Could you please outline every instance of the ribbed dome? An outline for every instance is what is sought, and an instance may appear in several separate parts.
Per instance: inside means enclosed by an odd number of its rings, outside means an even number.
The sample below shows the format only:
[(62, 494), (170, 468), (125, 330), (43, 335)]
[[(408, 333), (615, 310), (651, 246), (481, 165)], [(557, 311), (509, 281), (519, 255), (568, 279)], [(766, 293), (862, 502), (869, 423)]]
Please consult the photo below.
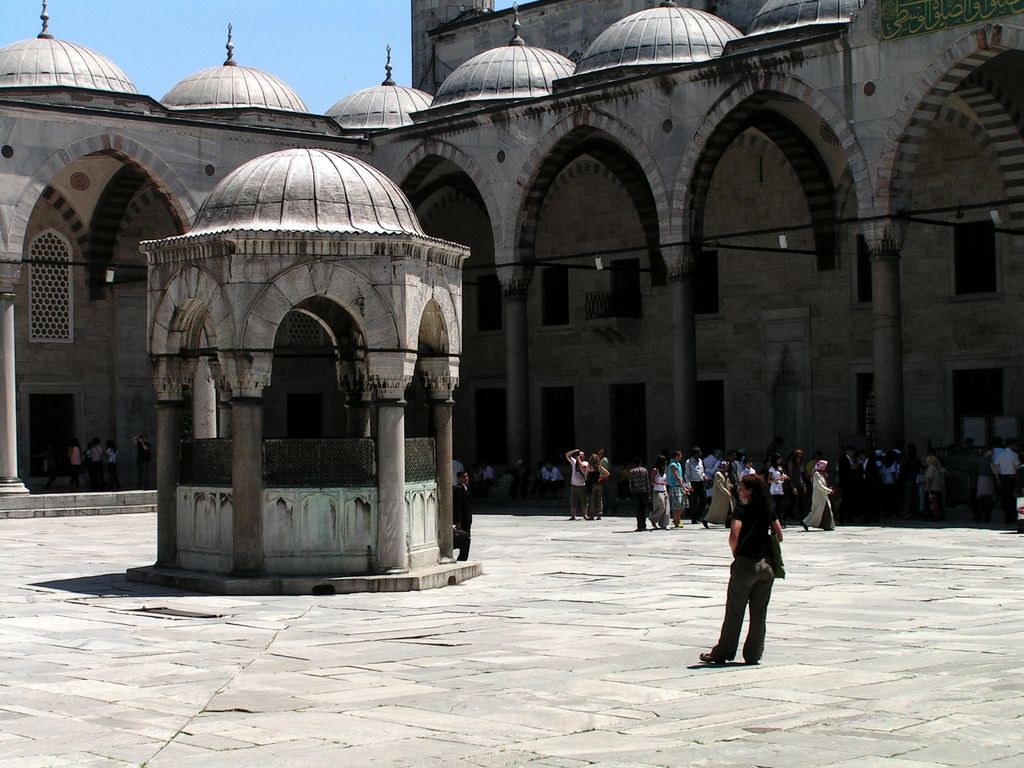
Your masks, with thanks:
[(175, 85), (162, 99), (162, 103), (169, 107), (180, 109), (222, 109), (254, 107), (297, 112), (308, 112), (305, 103), (289, 86), (274, 76), (256, 69), (229, 64), (199, 71)]
[(489, 50), (475, 56), (457, 67), (442, 84), (434, 98), (432, 107), (437, 107), (461, 102), (526, 99), (551, 94), (553, 80), (572, 76), (574, 65), (571, 60), (550, 50), (525, 45), (520, 42)]
[(659, 7), (638, 12), (613, 24), (596, 38), (576, 67), (577, 74), (624, 66), (640, 65), (675, 64), (702, 61), (720, 56), (727, 42), (743, 36), (740, 31), (719, 17), (699, 10), (677, 7), (674, 2), (666, 2)]
[(842, 23), (847, 22), (859, 11), (863, 4), (862, 0), (768, 0), (753, 19), (747, 34), (752, 35), (809, 25)]
[(120, 69), (104, 56), (83, 46), (46, 36), (17, 42), (0, 49), (0, 87), (26, 87), (57, 86), (81, 88), (132, 94), (138, 93), (135, 86)]
[(198, 213), (190, 235), (207, 234), (228, 230), (393, 234), (424, 234), (410, 203), (399, 187), (379, 171), (356, 159), (333, 151), (316, 149), (289, 149), (255, 158), (232, 172), (215, 187)]
[(432, 98), (428, 93), (412, 88), (386, 84), (359, 91), (339, 101), (327, 111), (327, 115), (334, 118), (343, 128), (372, 130), (394, 128), (411, 124), (410, 113), (430, 108)]

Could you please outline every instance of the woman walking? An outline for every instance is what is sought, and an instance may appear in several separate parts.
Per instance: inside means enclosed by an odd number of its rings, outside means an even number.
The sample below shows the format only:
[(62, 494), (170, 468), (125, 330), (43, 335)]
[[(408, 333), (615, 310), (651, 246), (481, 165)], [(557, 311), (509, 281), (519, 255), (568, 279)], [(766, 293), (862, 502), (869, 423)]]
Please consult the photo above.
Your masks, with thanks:
[(944, 498), (946, 469), (942, 467), (940, 459), (935, 454), (930, 454), (926, 457), (925, 484), (925, 489), (928, 505), (925, 512), (925, 517), (935, 520), (943, 520), (945, 516)]
[(83, 459), (80, 444), (78, 438), (72, 438), (67, 452), (70, 469), (70, 478), (69, 487), (77, 489), (81, 486), (79, 478), (81, 472)]
[(666, 464), (663, 457), (659, 457), (651, 471), (652, 511), (650, 517), (653, 528), (667, 529), (670, 516), (667, 486), (668, 480), (666, 472)]
[(790, 456), (787, 463), (787, 473), (789, 477), (789, 505), (786, 517), (796, 520), (803, 520), (807, 512), (807, 490), (804, 469), (804, 455), (802, 449), (796, 449)]
[(730, 570), (725, 615), (718, 642), (712, 650), (699, 656), (702, 662), (710, 664), (723, 664), (735, 659), (744, 615), (749, 604), (749, 627), (742, 651), (745, 664), (758, 664), (763, 654), (766, 631), (766, 619), (774, 578), (773, 568), (767, 560), (770, 530), (782, 541), (783, 531), (771, 507), (767, 485), (762, 477), (756, 474), (741, 477), (738, 487), (740, 502), (733, 514), (729, 542), (734, 558)]
[(784, 491), (784, 484), (790, 479), (785, 473), (781, 455), (776, 454), (771, 457), (768, 472), (768, 479), (770, 487), (770, 493), (772, 501), (772, 508), (780, 522), (784, 520), (785, 516), (785, 511), (783, 508), (783, 502), (785, 498)]
[(827, 471), (829, 462), (820, 458), (814, 465), (811, 482), (813, 488), (811, 498), (811, 509), (808, 515), (801, 521), (805, 532), (811, 527), (818, 527), (829, 531), (834, 530), (835, 525), (831, 507), (830, 496), (835, 492), (828, 485)]
[(727, 461), (722, 461), (717, 466), (714, 475), (712, 485), (712, 497), (709, 510), (702, 522), (707, 529), (709, 523), (718, 524), (726, 524), (732, 513), (735, 505), (735, 500), (733, 493), (734, 486), (730, 479), (731, 464)]

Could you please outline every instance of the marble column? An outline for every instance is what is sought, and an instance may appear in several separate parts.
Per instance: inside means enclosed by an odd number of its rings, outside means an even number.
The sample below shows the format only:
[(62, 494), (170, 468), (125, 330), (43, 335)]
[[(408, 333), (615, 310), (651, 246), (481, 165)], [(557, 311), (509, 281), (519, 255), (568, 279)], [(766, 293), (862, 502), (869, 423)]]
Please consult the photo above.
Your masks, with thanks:
[(184, 386), (192, 381), (194, 373), (194, 363), (174, 356), (161, 356), (153, 359), (154, 370), (153, 375), (156, 394), (157, 426), (156, 446), (157, 530), (157, 565), (172, 568), (177, 566), (177, 491), (180, 474), (180, 448), (184, 403)]
[(410, 352), (370, 352), (368, 362), (368, 381), (375, 396), (378, 511), (377, 565), (381, 571), (397, 573), (407, 571), (409, 567), (408, 518), (405, 490), (405, 390), (411, 382), (417, 356)]
[(218, 406), (218, 427), (217, 436), (221, 438), (231, 438), (232, 434), (232, 409), (230, 397), (222, 391), (219, 395)]
[(263, 409), (262, 397), (237, 397), (232, 399), (233, 423), (232, 450), (232, 537), (233, 545), (232, 572), (241, 575), (260, 574), (263, 569), (263, 464), (262, 443)]
[(193, 438), (198, 439), (216, 438), (217, 434), (217, 396), (214, 381), (207, 358), (199, 358), (193, 382), (193, 395), (192, 399), (193, 417)]
[(689, 249), (683, 249), (669, 263), (669, 284), (672, 312), (671, 340), (673, 389), (673, 424), (675, 445), (685, 450), (687, 445), (695, 444), (698, 440), (696, 416), (697, 376), (696, 332), (693, 286), (693, 257)]
[(25, 494), (29, 491), (18, 476), (17, 425), (15, 364), (15, 293), (0, 289), (0, 416), (2, 420), (0, 439), (0, 496)]
[(903, 370), (900, 274), (899, 262), (902, 245), (901, 231), (896, 225), (888, 225), (867, 239), (871, 263), (873, 336), (873, 379), (876, 422), (875, 445), (887, 448), (903, 447), (904, 433)]
[(505, 277), (502, 282), (504, 295), (506, 350), (506, 412), (508, 453), (506, 458), (509, 465), (520, 459), (529, 462), (531, 457), (530, 426), (530, 388), (527, 302), (531, 273), (517, 271), (513, 277)]

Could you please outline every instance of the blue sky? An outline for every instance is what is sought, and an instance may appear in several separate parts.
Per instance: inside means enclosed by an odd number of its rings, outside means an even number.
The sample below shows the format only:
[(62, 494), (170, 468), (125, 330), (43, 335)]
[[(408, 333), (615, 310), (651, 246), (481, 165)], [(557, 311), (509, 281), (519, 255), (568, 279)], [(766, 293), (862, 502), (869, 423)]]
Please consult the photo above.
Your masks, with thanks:
[[(122, 69), (141, 92), (159, 99), (176, 83), (192, 73), (224, 62), (227, 23), (233, 23), (236, 62), (272, 73), (292, 87), (314, 112), (322, 113), (340, 99), (360, 89), (377, 85), (384, 79), (385, 47), (392, 45), (395, 82), (411, 86), (410, 0), (156, 0), (49, 0), (50, 32), (57, 38), (81, 44), (106, 56)], [(38, 35), (40, 28), (41, 0), (0, 0), (0, 46)], [(512, 7), (512, 0), (495, 0), (496, 10)]]

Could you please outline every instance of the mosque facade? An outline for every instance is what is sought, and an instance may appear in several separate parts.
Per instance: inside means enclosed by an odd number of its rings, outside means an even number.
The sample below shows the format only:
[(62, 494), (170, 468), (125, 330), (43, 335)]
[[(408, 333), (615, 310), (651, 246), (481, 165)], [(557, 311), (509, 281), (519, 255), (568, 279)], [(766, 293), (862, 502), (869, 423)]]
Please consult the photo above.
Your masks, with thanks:
[[(282, 150), (325, 149), (359, 159), (387, 175), (407, 199), (426, 238), (468, 246), (458, 305), (424, 321), (419, 345), (455, 333), (461, 350), (445, 381), (454, 389), (454, 455), (498, 464), (554, 458), (574, 447), (606, 447), (617, 462), (667, 446), (746, 447), (756, 451), (778, 434), (787, 446), (834, 451), (843, 443), (940, 445), (1017, 434), (1024, 405), (1023, 264), (1024, 172), (1024, 7), (1017, 3), (896, 0), (724, 0), (718, 4), (624, 0), (542, 0), (495, 12), (491, 0), (412, 0), (413, 88), (397, 85), (389, 69), (382, 85), (344, 98), (318, 116), (282, 80), (236, 61), (230, 38), (226, 61), (186, 78), (161, 99), (140, 93), (108, 57), (52, 36), (45, 13), (40, 36), (0, 48), (0, 492), (17, 493), (44, 476), (43, 460), (72, 438), (113, 437), (130, 460), (132, 435), (157, 432), (157, 401), (171, 391), (190, 405), (186, 433), (211, 438), (230, 431), (231, 396), (249, 384), (226, 385), (214, 338), (190, 338), (196, 364), (180, 369), (171, 385), (152, 345), (159, 319), (146, 265), (158, 256), (142, 243), (188, 235), (213, 188), (246, 162)], [(260, 382), (264, 437), (346, 437), (366, 429), (358, 380), (330, 369), (341, 342), (299, 310), (268, 329), (276, 358)], [(432, 436), (434, 401), (422, 377), (405, 391), (407, 437)], [(252, 285), (241, 258), (231, 279)]]

